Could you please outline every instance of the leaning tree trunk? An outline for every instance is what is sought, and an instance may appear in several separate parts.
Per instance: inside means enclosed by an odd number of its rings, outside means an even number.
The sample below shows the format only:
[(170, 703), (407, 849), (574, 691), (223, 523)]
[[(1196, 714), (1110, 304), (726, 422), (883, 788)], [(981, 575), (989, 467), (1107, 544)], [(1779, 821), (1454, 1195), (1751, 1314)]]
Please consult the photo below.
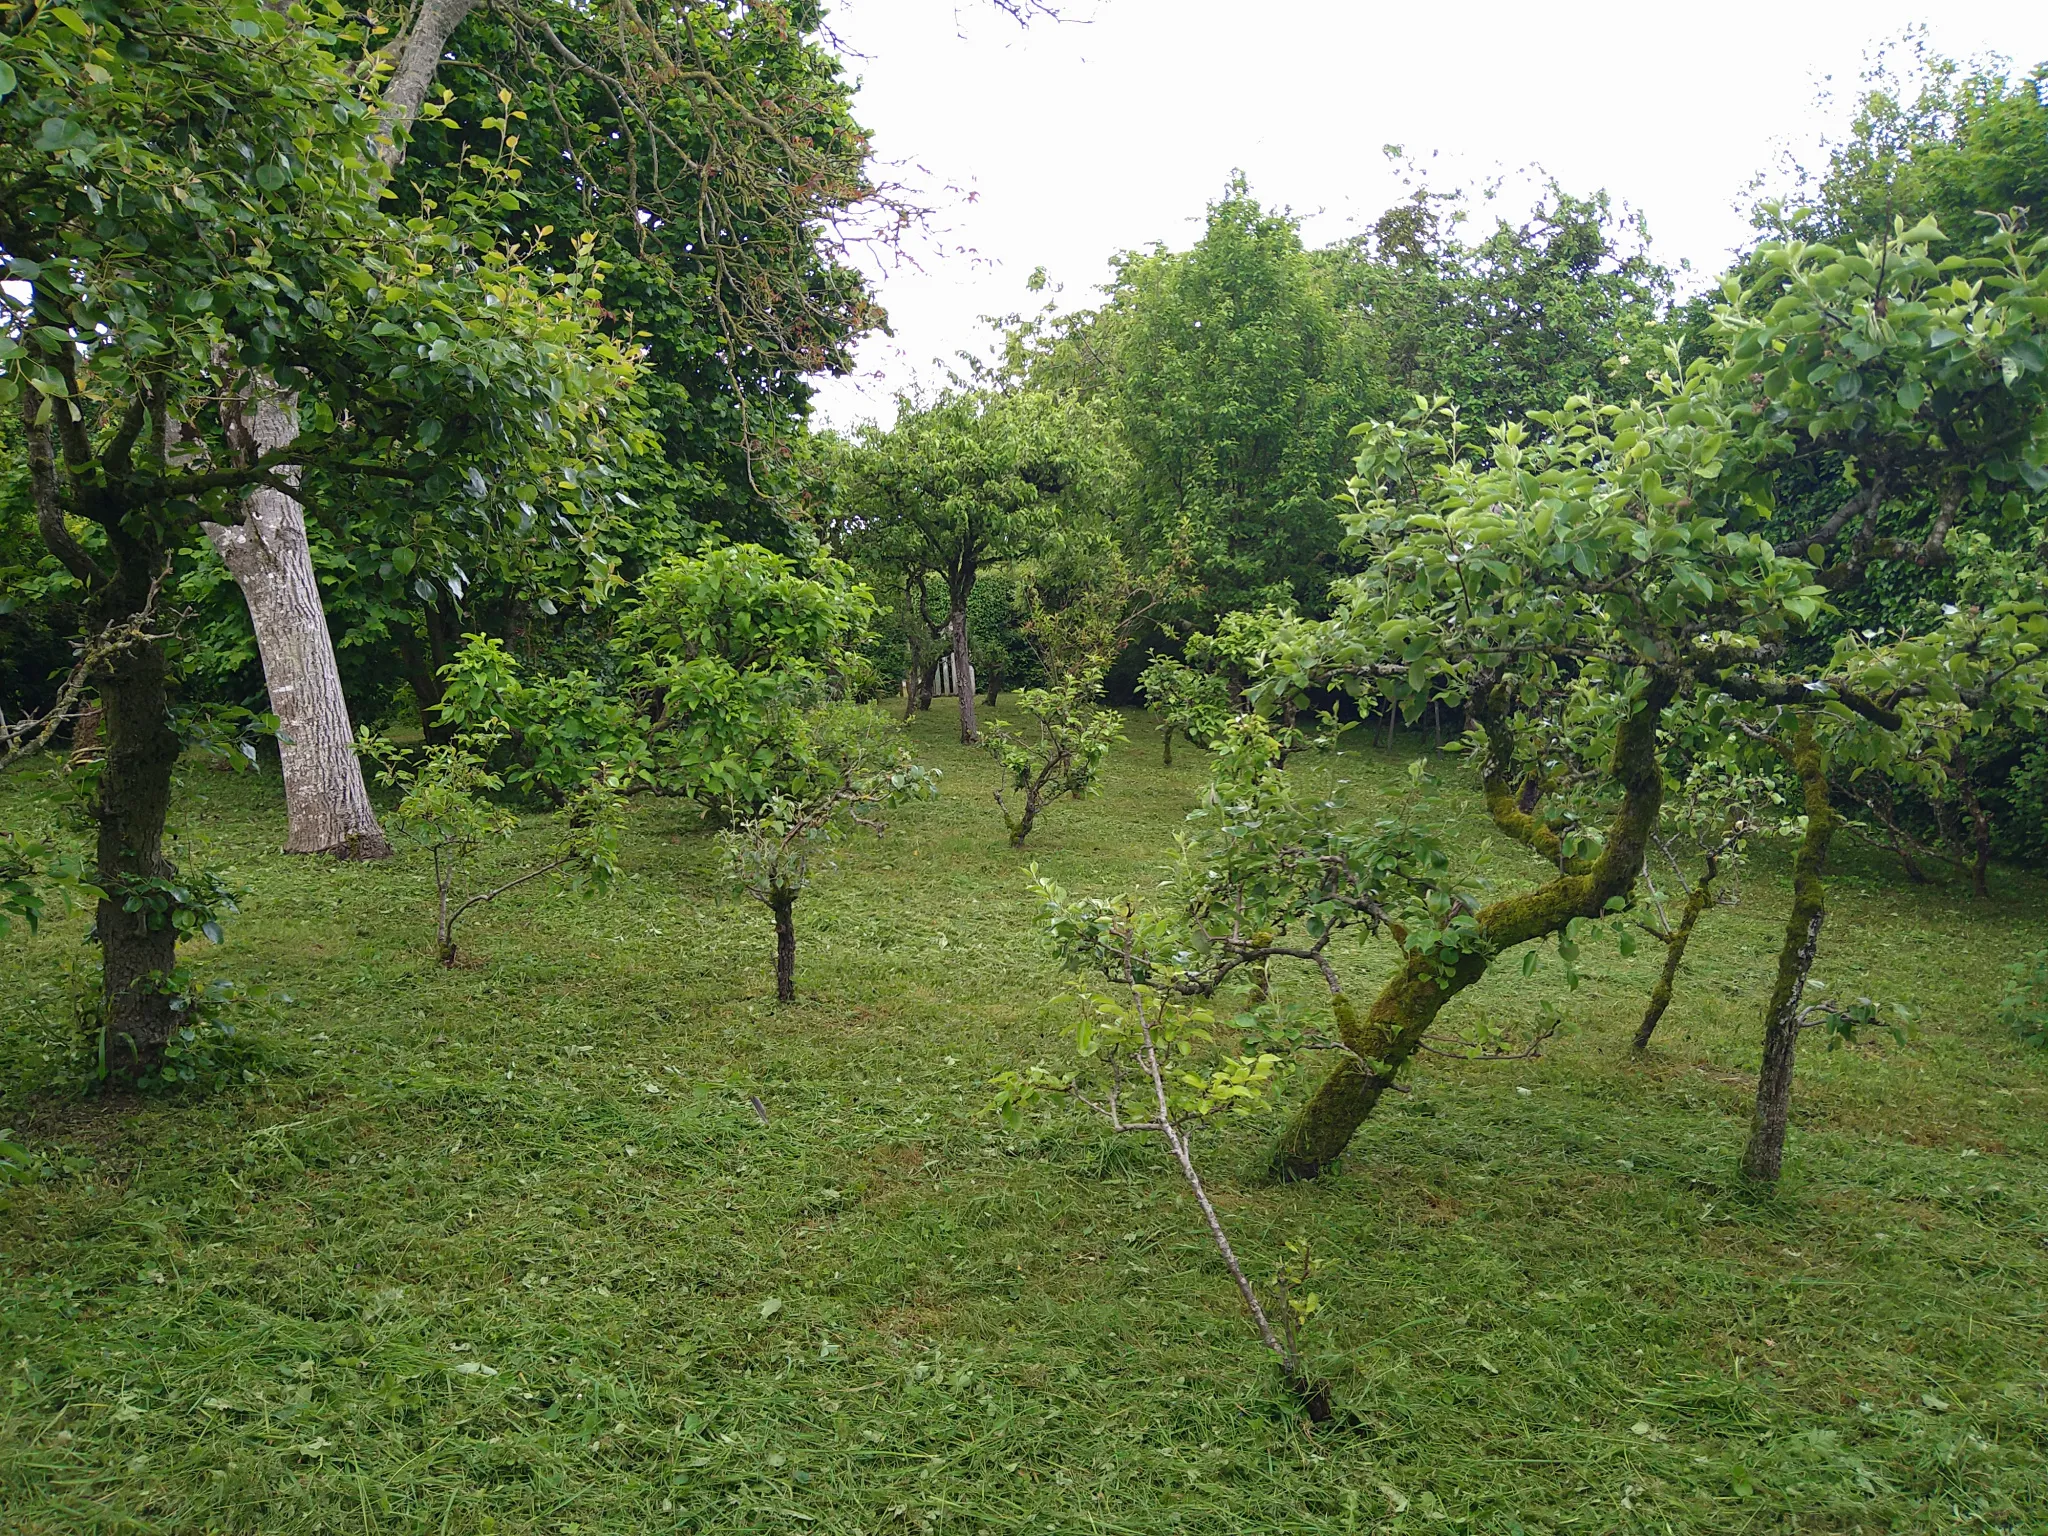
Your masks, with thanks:
[(1793, 904), (1784, 935), (1773, 991), (1766, 1009), (1764, 1044), (1750, 1138), (1743, 1157), (1742, 1172), (1751, 1181), (1774, 1184), (1781, 1172), (1803, 995), (1825, 917), (1824, 869), (1838, 819), (1831, 803), (1823, 756), (1813, 737), (1810, 723), (1803, 721), (1784, 754), (1801, 781), (1807, 826), (1795, 859)]
[[(326, 853), (353, 858), (383, 858), (391, 851), (370, 803), (312, 565), (302, 509), (296, 499), (270, 487), (258, 487), (245, 497), (242, 520), (234, 525), (205, 524), (207, 534), (244, 594), (257, 640), (272, 712), (277, 717), (288, 821), (287, 853)], [(251, 432), (259, 453), (289, 445), (297, 435), (295, 411), (287, 401), (266, 390), (256, 404)]]
[(1676, 928), (1664, 936), (1666, 952), (1660, 976), (1651, 994), (1646, 1011), (1632, 1042), (1634, 1052), (1646, 1051), (1656, 1028), (1672, 999), (1676, 977), (1698, 920), (1712, 901), (1711, 888), (1718, 871), (1718, 858), (1710, 855), (1701, 879), (1690, 894)]
[(794, 1002), (796, 995), (794, 982), (796, 949), (796, 937), (793, 914), (796, 897), (793, 893), (776, 893), (769, 903), (774, 921), (776, 940), (775, 965), (776, 994), (778, 1002)]
[[(245, 498), (242, 521), (236, 526), (206, 525), (207, 533), (242, 590), (251, 615), (273, 712), (279, 719), (289, 829), (286, 851), (371, 858), (391, 852), (369, 803), (307, 545), (302, 510), (295, 498), (262, 487)], [(403, 161), (403, 141), (434, 79), (450, 36), (475, 5), (475, 0), (421, 0), (407, 27), (383, 52), (392, 67), (382, 100), (379, 153), (388, 171)], [(257, 403), (252, 432), (258, 452), (288, 446), (297, 436), (296, 411), (273, 391), (265, 389)]]
[(966, 609), (963, 602), (955, 605), (949, 620), (954, 668), (954, 690), (959, 706), (959, 739), (964, 745), (978, 742), (978, 725), (973, 685)]
[[(1574, 917), (1598, 918), (1610, 899), (1631, 892), (1661, 807), (1664, 780), (1655, 740), (1662, 713), (1675, 694), (1675, 681), (1655, 675), (1637, 711), (1618, 729), (1610, 774), (1624, 792), (1600, 855), (1581, 872), (1566, 873), (1536, 889), (1497, 901), (1478, 912), (1479, 946), (1460, 950), (1456, 963), (1446, 971), (1412, 952), (1361, 1019), (1342, 993), (1333, 997), (1333, 1012), (1343, 1050), (1334, 1069), (1283, 1132), (1270, 1161), (1270, 1174), (1283, 1180), (1317, 1177), (1333, 1165), (1450, 999), (1479, 980), (1497, 955), (1560, 930)], [(1555, 845), (1555, 835), (1522, 810), (1488, 767), (1487, 805), (1501, 829), (1539, 848)]]
[(147, 639), (113, 656), (99, 682), (103, 744), (97, 791), (97, 878), (106, 895), (98, 902), (96, 934), (102, 951), (103, 1005), (102, 1060), (110, 1079), (129, 1082), (160, 1066), (173, 1022), (171, 999), (161, 983), (175, 968), (176, 929), (162, 916), (153, 927), (148, 903), (136, 913), (126, 910), (127, 897), (137, 893), (136, 882), (173, 879), (177, 871), (161, 848), (180, 743), (168, 723), (165, 655), (161, 641)]
[(381, 105), (380, 155), (387, 169), (394, 169), (404, 158), (403, 134), (411, 127), (434, 80), (449, 38), (474, 7), (477, 0), (423, 0), (411, 11), (410, 25), (383, 50), (382, 55), (391, 64), (392, 73), (386, 84)]

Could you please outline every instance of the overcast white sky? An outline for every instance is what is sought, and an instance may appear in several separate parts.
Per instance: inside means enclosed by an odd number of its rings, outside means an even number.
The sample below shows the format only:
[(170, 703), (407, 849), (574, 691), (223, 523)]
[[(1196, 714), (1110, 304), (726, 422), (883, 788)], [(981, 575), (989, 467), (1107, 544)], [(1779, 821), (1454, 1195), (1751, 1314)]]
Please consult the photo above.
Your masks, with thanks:
[(1159, 240), (1183, 248), (1198, 235), (1205, 205), (1241, 167), (1260, 198), (1302, 213), (1311, 243), (1338, 238), (1403, 195), (1381, 148), (1391, 142), (1446, 166), (1440, 185), (1538, 163), (1576, 193), (1602, 187), (1647, 213), (1657, 254), (1711, 272), (1746, 232), (1746, 184), (1787, 145), (1806, 149), (1839, 120), (1870, 50), (1924, 21), (1934, 50), (1965, 58), (1996, 51), (2024, 66), (2048, 58), (2048, 3), (1995, 0), (1934, 10), (1925, 0), (1719, 0), (1713, 5), (1381, 3), (1377, 0), (1070, 0), (1072, 22), (1019, 28), (985, 0), (838, 0), (831, 25), (857, 51), (858, 117), (875, 132), (877, 153), (912, 181), (957, 187), (914, 269), (883, 270), (878, 284), (896, 333), (865, 341), (854, 378), (821, 381), (820, 416), (837, 426), (891, 414), (890, 395), (914, 378), (940, 379), (935, 360), (987, 342), (979, 316), (1037, 308), (1024, 282), (1042, 264), (1074, 305), (1090, 302), (1114, 252)]

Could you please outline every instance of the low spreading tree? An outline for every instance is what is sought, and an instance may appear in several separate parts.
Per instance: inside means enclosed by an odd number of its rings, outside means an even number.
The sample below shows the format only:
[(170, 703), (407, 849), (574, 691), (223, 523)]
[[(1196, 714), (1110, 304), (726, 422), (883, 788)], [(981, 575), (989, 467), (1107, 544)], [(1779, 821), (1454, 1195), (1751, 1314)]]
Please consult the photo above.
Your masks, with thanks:
[(1163, 766), (1172, 766), (1174, 735), (1178, 734), (1197, 747), (1211, 746), (1232, 716), (1228, 688), (1221, 676), (1196, 669), (1176, 658), (1155, 653), (1138, 680), (1140, 692), (1159, 719)]
[(565, 807), (563, 835), (540, 862), (518, 872), (482, 871), (479, 860), (487, 846), (509, 840), (519, 827), (518, 816), (495, 800), (506, 786), (482, 756), (494, 743), (490, 738), (464, 735), (449, 743), (427, 745), (415, 755), (404, 754), (387, 741), (365, 732), (359, 737), (358, 751), (380, 766), (377, 782), (401, 795), (387, 822), (401, 844), (430, 853), (436, 894), (435, 954), (445, 968), (457, 964), (456, 927), (465, 915), (539, 879), (555, 875), (566, 890), (594, 894), (607, 890), (617, 873), (617, 849), (624, 816), (615, 778), (601, 766), (583, 783)]
[[(1805, 820), (1786, 935), (1766, 1013), (1764, 1062), (1745, 1172), (1763, 1182), (1778, 1177), (1804, 989), (1825, 916), (1825, 860), (1836, 824), (1828, 768), (1836, 752), (1881, 753), (1913, 712), (1948, 709), (1957, 732), (1995, 697), (2033, 709), (2047, 617), (2027, 596), (1955, 612), (1924, 633), (1808, 645), (1808, 628), (1877, 561), (1939, 561), (1952, 529), (2009, 515), (2013, 484), (2048, 488), (2040, 319), (2048, 243), (2022, 244), (2009, 228), (1964, 256), (1934, 257), (1939, 231), (1924, 225), (1857, 253), (1793, 245), (1764, 252), (1765, 288), (1722, 311), (1728, 354), (1659, 374), (1647, 399), (1601, 408), (1583, 400), (1492, 431), (1483, 445), (1438, 428), (1455, 419), (1437, 402), (1365, 434), (1351, 532), (1374, 560), (1339, 590), (1339, 613), (1276, 657), (1280, 682), (1338, 681), (1413, 713), (1418, 699), (1456, 705), (1486, 740), (1479, 767), (1491, 819), (1554, 871), (1546, 882), (1478, 910), (1471, 947), (1440, 974), (1411, 959), (1391, 978), (1348, 1041), (1352, 1055), (1305, 1106), (1281, 1142), (1279, 1171), (1307, 1175), (1328, 1167), (1446, 1003), (1507, 952), (1629, 907), (1661, 812), (1667, 769), (1664, 718), (1680, 702), (1714, 729), (1747, 732), (1779, 754), (1800, 784)], [(1607, 700), (1611, 749), (1599, 787), (1612, 812), (1568, 843), (1540, 814), (1545, 784), (1518, 770), (1518, 738), (1536, 726), (1569, 677)], [(1879, 534), (1889, 497), (1924, 507), (1929, 526), (1917, 542)]]
[(1020, 728), (997, 719), (985, 731), (982, 744), (1002, 775), (993, 797), (1009, 830), (1011, 846), (1022, 846), (1047, 806), (1063, 796), (1081, 800), (1097, 786), (1101, 766), (1113, 744), (1123, 739), (1121, 717), (1115, 710), (1098, 707), (1102, 674), (1093, 670), (1046, 688), (1025, 690), (1012, 696), (1011, 707), (1028, 718), (1030, 725)]

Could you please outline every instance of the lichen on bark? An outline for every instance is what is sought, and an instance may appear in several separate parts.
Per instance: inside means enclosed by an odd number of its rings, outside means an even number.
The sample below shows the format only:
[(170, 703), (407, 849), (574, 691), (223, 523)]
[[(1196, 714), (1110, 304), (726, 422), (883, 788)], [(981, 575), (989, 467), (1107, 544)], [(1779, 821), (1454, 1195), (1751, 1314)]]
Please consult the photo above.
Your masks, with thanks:
[[(1608, 772), (1622, 796), (1600, 853), (1579, 867), (1569, 862), (1553, 881), (1482, 908), (1476, 916), (1480, 942), (1446, 968), (1412, 950), (1361, 1019), (1340, 993), (1333, 1008), (1344, 1055), (1283, 1132), (1268, 1165), (1274, 1177), (1292, 1180), (1319, 1176), (1336, 1161), (1450, 999), (1482, 978), (1494, 959), (1512, 948), (1557, 933), (1575, 918), (1597, 918), (1611, 900), (1631, 893), (1661, 808), (1664, 783), (1656, 736), (1664, 710), (1676, 695), (1678, 679), (1654, 672), (1638, 705), (1618, 726)], [(1486, 697), (1478, 712), (1489, 736), (1487, 783), (1489, 809), (1503, 808), (1502, 831), (1542, 853), (1543, 839), (1556, 837), (1524, 809), (1506, 774), (1513, 757), (1505, 737), (1495, 742), (1494, 731), (1506, 731), (1504, 694)]]
[(1772, 742), (1793, 769), (1801, 784), (1806, 825), (1794, 863), (1792, 907), (1787, 919), (1772, 993), (1766, 1006), (1763, 1051), (1750, 1137), (1742, 1161), (1743, 1176), (1758, 1183), (1774, 1183), (1781, 1173), (1802, 1001), (1826, 913), (1824, 873), (1830, 845), (1839, 822), (1832, 805), (1825, 755), (1815, 739), (1810, 720), (1802, 716), (1791, 740)]

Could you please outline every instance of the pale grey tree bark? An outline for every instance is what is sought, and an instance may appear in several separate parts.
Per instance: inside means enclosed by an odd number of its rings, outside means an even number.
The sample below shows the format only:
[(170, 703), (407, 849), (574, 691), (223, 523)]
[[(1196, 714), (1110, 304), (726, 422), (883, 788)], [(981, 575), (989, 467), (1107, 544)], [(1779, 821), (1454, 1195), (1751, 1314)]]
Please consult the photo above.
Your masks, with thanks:
[(412, 126), (431, 86), (448, 41), (463, 19), (475, 8), (476, 0), (421, 0), (404, 32), (383, 50), (383, 56), (391, 61), (393, 70), (382, 95), (383, 120), (380, 153), (387, 169), (395, 169), (405, 155), (401, 136)]
[[(286, 852), (384, 857), (391, 851), (369, 801), (311, 560), (302, 507), (295, 498), (265, 486), (245, 498), (240, 523), (207, 526), (209, 537), (241, 589), (251, 617), (273, 713), (278, 717), (289, 829)], [(452, 33), (475, 5), (475, 0), (422, 0), (407, 27), (384, 51), (393, 66), (383, 94), (382, 158), (388, 170), (403, 162), (403, 134), (415, 122)], [(293, 404), (259, 378), (247, 425), (256, 454), (289, 447), (298, 434)], [(296, 471), (285, 471), (283, 477), (296, 485)]]
[[(205, 524), (205, 531), (243, 593), (256, 636), (272, 713), (277, 717), (289, 831), (285, 851), (362, 858), (385, 857), (391, 852), (368, 796), (330, 636), (314, 574), (301, 503), (281, 490), (263, 485), (244, 498), (241, 521), (231, 525)], [(296, 410), (289, 398), (260, 387), (245, 422), (253, 451), (258, 455), (288, 446), (297, 436)], [(296, 485), (297, 470), (286, 469), (279, 478)]]
[(979, 741), (976, 707), (972, 678), (968, 625), (965, 609), (961, 607), (954, 610), (950, 617), (955, 695), (959, 706), (959, 738), (962, 743), (973, 744)]

